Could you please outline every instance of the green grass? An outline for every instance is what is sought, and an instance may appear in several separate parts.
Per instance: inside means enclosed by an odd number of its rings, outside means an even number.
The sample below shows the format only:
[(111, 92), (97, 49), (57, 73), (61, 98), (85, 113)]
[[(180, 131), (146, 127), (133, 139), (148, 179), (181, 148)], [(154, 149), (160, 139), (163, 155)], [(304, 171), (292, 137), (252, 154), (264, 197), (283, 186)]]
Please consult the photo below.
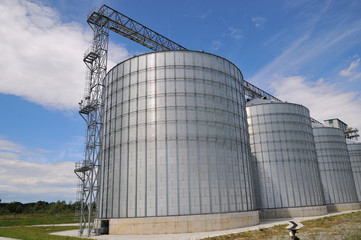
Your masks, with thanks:
[(63, 231), (76, 229), (79, 228), (74, 226), (72, 227), (59, 226), (43, 227), (21, 226), (13, 226), (11, 227), (4, 227), (0, 228), (0, 236), (26, 240), (59, 240), (63, 240), (68, 239), (66, 240), (81, 239), (79, 238), (62, 236), (50, 235), (49, 233), (60, 231)]
[(74, 223), (79, 222), (75, 219), (73, 214), (69, 215), (57, 215), (53, 216), (45, 215), (28, 215), (23, 214), (19, 215), (14, 215), (0, 216), (0, 237), (6, 237), (20, 239), (28, 240), (51, 239), (78, 239), (80, 238), (51, 235), (49, 233), (60, 231), (62, 231), (78, 229), (80, 227), (74, 226), (45, 226), (41, 227), (29, 226), (28, 225), (58, 224), (70, 223)]
[[(301, 223), (305, 226), (300, 230), (298, 231), (297, 236), (301, 239), (335, 239), (352, 240), (361, 239), (361, 211), (345, 214), (318, 219), (314, 220), (304, 221)], [(258, 230), (252, 231), (243, 232), (235, 234), (225, 235), (216, 237), (206, 238), (208, 240), (251, 240), (255, 239), (259, 240), (266, 239), (289, 239), (288, 232), (285, 228), (288, 225), (279, 225), (269, 228), (262, 228)]]
[(38, 225), (45, 224), (50, 224), (71, 223), (77, 223), (78, 221), (79, 220), (75, 219), (73, 214), (70, 215), (57, 215), (53, 216), (45, 215), (10, 215), (0, 216), (0, 227), (13, 226)]

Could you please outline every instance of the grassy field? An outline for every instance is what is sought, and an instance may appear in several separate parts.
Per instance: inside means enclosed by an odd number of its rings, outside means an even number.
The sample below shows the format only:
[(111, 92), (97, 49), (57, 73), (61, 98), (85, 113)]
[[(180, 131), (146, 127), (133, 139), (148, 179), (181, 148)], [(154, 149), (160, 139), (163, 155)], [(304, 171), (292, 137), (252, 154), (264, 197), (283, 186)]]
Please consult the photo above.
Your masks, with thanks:
[(44, 224), (48, 224), (69, 223), (74, 223), (78, 222), (78, 220), (74, 218), (74, 214), (66, 215), (57, 215), (53, 216), (45, 215), (27, 215), (21, 214), (19, 215), (10, 215), (0, 216), (0, 227), (13, 226), (37, 225)]
[(81, 238), (70, 237), (51, 235), (48, 233), (77, 229), (79, 228), (75, 226), (70, 227), (60, 226), (43, 227), (21, 226), (13, 226), (11, 227), (1, 227), (0, 230), (0, 236), (3, 237), (7, 237), (26, 240), (72, 240), (79, 239)]
[[(305, 239), (310, 240), (336, 239), (351, 240), (361, 239), (361, 211), (353, 213), (345, 214), (313, 220), (305, 221), (301, 223), (305, 226), (296, 234), (301, 240)], [(251, 240), (255, 239), (286, 240), (290, 239), (288, 232), (285, 228), (288, 225), (279, 225), (270, 228), (227, 235), (209, 238), (205, 238), (208, 240)]]
[(53, 232), (71, 230), (79, 228), (76, 226), (57, 226), (43, 227), (27, 226), (30, 225), (55, 224), (68, 223), (73, 223), (77, 222), (73, 214), (69, 215), (58, 215), (54, 216), (42, 215), (12, 215), (0, 216), (0, 236), (27, 240), (52, 239), (56, 240), (57, 239), (79, 239), (79, 238), (59, 236), (49, 235), (49, 233)]

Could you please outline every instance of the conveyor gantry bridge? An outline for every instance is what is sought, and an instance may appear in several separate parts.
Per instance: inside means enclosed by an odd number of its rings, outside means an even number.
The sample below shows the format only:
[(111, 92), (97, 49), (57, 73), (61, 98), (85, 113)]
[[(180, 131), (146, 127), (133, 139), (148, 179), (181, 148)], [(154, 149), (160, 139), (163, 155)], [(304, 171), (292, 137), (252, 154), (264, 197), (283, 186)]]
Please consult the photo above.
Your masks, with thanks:
[[(98, 182), (99, 176), (100, 158), (102, 142), (100, 137), (102, 124), (102, 95), (104, 86), (103, 81), (105, 77), (107, 68), (107, 61), (109, 30), (113, 31), (154, 51), (177, 50), (187, 50), (187, 49), (115, 10), (106, 5), (102, 5), (97, 11), (92, 11), (88, 17), (87, 22), (93, 30), (93, 42), (91, 47), (85, 52), (83, 61), (88, 68), (86, 79), (86, 85), (85, 98), (80, 103), (80, 108), (79, 112), (86, 122), (87, 126), (86, 132), (84, 161), (77, 164), (74, 171), (79, 178), (81, 187), (79, 196), (80, 206), (80, 235), (86, 230), (88, 236), (93, 232), (98, 235), (98, 228), (95, 220), (98, 216), (98, 193), (99, 187)], [(244, 82), (244, 88), (246, 96), (250, 98), (258, 97), (270, 99), (276, 101), (280, 100), (248, 82)]]

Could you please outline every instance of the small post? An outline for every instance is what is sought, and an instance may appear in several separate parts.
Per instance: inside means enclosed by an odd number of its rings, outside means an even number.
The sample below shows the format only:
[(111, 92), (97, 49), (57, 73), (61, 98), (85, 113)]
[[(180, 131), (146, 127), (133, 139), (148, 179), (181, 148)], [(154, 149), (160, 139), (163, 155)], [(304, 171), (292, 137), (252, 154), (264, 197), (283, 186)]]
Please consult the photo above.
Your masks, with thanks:
[(286, 228), (289, 232), (289, 234), (292, 240), (300, 240), (296, 235), (297, 231), (300, 230), (303, 226), (304, 225), (299, 222), (293, 221), (289, 221), (290, 223)]

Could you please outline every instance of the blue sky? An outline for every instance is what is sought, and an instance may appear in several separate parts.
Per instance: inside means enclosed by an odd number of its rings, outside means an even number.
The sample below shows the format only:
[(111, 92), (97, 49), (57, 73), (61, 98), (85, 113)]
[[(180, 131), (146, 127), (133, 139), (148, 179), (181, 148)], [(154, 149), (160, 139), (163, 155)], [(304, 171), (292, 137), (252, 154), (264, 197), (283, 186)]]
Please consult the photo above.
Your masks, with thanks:
[[(1, 0), (0, 5), (0, 53), (0, 107), (2, 111), (0, 122), (0, 198), (4, 202), (16, 201), (29, 202), (41, 200), (52, 201), (60, 200), (75, 201), (76, 177), (73, 173), (74, 162), (82, 160), (85, 129), (85, 123), (78, 114), (78, 103), (83, 97), (86, 67), (82, 62), (83, 53), (91, 44), (91, 30), (85, 19), (90, 10), (104, 3), (160, 33), (189, 49), (210, 52), (228, 59), (238, 66), (247, 80), (283, 100), (301, 104), (309, 108), (313, 117), (320, 121), (325, 119), (337, 117), (352, 126), (361, 129), (361, 2), (348, 0), (338, 1), (291, 1), (283, 0), (221, 1), (148, 1), (140, 1), (32, 0)], [(149, 50), (118, 35), (110, 34), (109, 69), (122, 60)]]

